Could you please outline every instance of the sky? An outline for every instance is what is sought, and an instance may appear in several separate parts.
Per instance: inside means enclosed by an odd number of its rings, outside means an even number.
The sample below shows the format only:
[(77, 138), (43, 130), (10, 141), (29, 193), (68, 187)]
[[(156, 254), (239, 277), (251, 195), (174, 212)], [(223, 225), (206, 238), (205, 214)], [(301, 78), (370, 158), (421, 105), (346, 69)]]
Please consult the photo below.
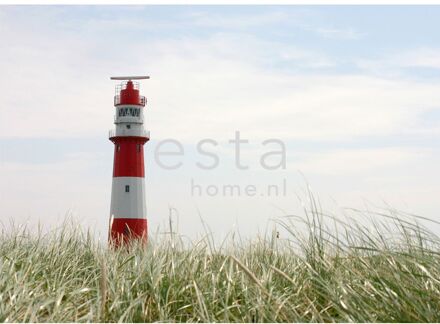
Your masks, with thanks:
[[(101, 6), (0, 6), (0, 13), (0, 89), (0, 199), (2, 210), (0, 221), (6, 228), (11, 222), (34, 227), (39, 223), (46, 229), (58, 228), (67, 215), (105, 241), (107, 233), (112, 175), (113, 149), (107, 133), (113, 126), (113, 99), (115, 83), (108, 78), (113, 75), (150, 75), (152, 79), (141, 82), (141, 92), (149, 99), (144, 116), (152, 138), (145, 146), (147, 206), (150, 232), (166, 233), (170, 214), (174, 226), (183, 236), (193, 239), (203, 236), (207, 227), (217, 239), (237, 230), (244, 236), (251, 237), (264, 232), (285, 215), (302, 213), (309, 189), (320, 200), (323, 210), (333, 215), (341, 215), (349, 208), (393, 208), (439, 221), (440, 166), (440, 6)], [(176, 151), (176, 143), (182, 146), (183, 154), (157, 158), (157, 150)], [(238, 185), (241, 194), (231, 196), (223, 193), (225, 185)], [(276, 153), (269, 155), (285, 147), (285, 164)], [(238, 158), (235, 138), (238, 133), (242, 141)], [(199, 166), (212, 164), (218, 161), (214, 168), (207, 170)], [(248, 186), (256, 189), (254, 195), (245, 194)], [(201, 154), (199, 144), (212, 155)], [(172, 170), (162, 166), (182, 165)]]

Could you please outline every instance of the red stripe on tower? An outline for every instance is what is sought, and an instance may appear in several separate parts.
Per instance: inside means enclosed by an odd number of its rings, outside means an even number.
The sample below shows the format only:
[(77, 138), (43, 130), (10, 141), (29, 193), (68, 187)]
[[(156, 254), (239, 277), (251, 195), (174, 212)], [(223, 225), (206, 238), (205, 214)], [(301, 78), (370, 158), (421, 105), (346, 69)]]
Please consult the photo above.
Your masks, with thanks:
[(110, 131), (110, 139), (114, 144), (114, 160), (110, 217), (110, 225), (109, 240), (112, 245), (117, 246), (136, 240), (147, 241), (147, 221), (146, 217), (144, 155), (143, 145), (149, 140), (149, 133), (143, 127), (144, 114), (143, 110), (146, 104), (146, 98), (139, 95), (139, 83), (131, 81), (137, 79), (145, 79), (149, 77), (112, 77), (111, 79), (124, 81), (116, 87), (116, 93), (114, 99), (114, 105), (116, 109), (115, 124), (115, 129)]
[(147, 239), (147, 219), (118, 218), (120, 219), (113, 219), (111, 226), (110, 241), (113, 245), (118, 246), (129, 243), (133, 239), (140, 239), (141, 241), (146, 243)]
[(113, 177), (144, 177), (144, 154), (143, 145), (149, 140), (144, 138), (138, 137), (121, 137), (113, 140), (115, 144), (114, 154), (114, 158)]

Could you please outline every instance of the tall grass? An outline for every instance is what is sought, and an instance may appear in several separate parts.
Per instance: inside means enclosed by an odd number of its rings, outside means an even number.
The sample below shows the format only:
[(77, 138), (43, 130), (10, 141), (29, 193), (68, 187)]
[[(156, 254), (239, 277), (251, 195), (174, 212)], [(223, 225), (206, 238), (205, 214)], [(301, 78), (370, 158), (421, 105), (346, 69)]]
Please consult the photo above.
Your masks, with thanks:
[(312, 198), (311, 205), (302, 217), (287, 216), (277, 225), (282, 228), (280, 237), (275, 232), (246, 243), (233, 240), (221, 247), (214, 245), (209, 236), (189, 246), (175, 235), (162, 240), (150, 240), (147, 248), (134, 245), (127, 249), (112, 250), (97, 244), (89, 234), (71, 226), (66, 226), (56, 233), (31, 235), (25, 230), (3, 233), (0, 239), (0, 321), (61, 322), (81, 321), (116, 322), (184, 321), (259, 322), (331, 321), (384, 322), (440, 322), (440, 238), (419, 224), (418, 219), (390, 209), (382, 213), (352, 211), (350, 215), (358, 219), (325, 216)]

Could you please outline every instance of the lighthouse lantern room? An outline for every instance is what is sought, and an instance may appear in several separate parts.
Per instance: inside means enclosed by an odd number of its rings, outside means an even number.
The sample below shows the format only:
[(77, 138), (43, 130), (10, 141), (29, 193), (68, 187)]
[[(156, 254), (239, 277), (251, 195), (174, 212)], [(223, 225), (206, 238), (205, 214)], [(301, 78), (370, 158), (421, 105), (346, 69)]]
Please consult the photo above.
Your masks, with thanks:
[(109, 242), (116, 247), (134, 240), (140, 240), (146, 244), (147, 238), (147, 226), (145, 192), (144, 150), (143, 146), (149, 139), (149, 132), (144, 129), (144, 108), (146, 104), (146, 98), (139, 93), (139, 83), (133, 80), (149, 79), (149, 76), (129, 76), (127, 77), (111, 77), (112, 80), (119, 80), (123, 82), (116, 86), (116, 92), (114, 98), (114, 104), (116, 112), (114, 120), (115, 128), (110, 131), (109, 138), (114, 144), (114, 159), (110, 214), (109, 235)]

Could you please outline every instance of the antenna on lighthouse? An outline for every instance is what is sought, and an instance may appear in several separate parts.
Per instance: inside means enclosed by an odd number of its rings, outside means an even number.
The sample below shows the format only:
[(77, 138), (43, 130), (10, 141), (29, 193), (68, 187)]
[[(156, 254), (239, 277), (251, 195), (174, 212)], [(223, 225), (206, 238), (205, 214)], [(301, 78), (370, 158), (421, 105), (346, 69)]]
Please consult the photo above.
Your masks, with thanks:
[(111, 80), (137, 80), (148, 79), (151, 77), (147, 76), (116, 76), (114, 77), (110, 77)]

